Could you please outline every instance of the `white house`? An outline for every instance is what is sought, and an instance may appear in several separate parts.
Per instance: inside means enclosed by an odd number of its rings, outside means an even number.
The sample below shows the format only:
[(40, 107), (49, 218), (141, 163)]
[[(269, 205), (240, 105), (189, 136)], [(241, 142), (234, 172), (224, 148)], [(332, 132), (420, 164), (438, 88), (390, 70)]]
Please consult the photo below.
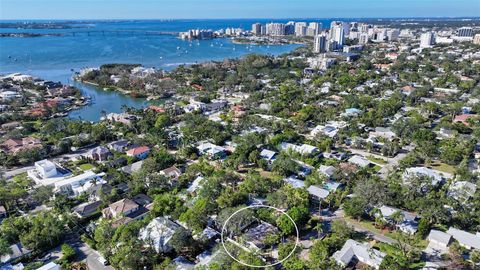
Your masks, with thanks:
[(164, 253), (169, 252), (173, 249), (168, 243), (171, 239), (176, 231), (180, 228), (180, 225), (166, 218), (162, 217), (157, 217), (150, 222), (147, 226), (140, 231), (140, 239), (144, 241), (147, 246), (153, 246), (157, 253)]
[(367, 159), (363, 157), (358, 155), (355, 155), (349, 159), (348, 162), (352, 163), (352, 164), (356, 165), (361, 168), (365, 168), (369, 166), (370, 166), (371, 162)]
[(403, 175), (403, 179), (405, 183), (409, 183), (409, 178), (416, 177), (428, 177), (432, 179), (432, 185), (437, 185), (437, 184), (442, 182), (447, 179), (451, 179), (453, 177), (452, 174), (447, 173), (439, 171), (424, 167), (412, 167), (406, 169)]
[(335, 172), (335, 167), (331, 166), (320, 165), (318, 171), (320, 174), (325, 176), (330, 179), (331, 178), (332, 178)]
[(437, 256), (448, 252), (448, 247), (451, 242), (452, 237), (450, 234), (437, 230), (432, 229), (429, 234), (427, 238), (429, 241), (429, 243), (425, 251), (427, 254)]
[(351, 262), (355, 259), (375, 269), (379, 269), (384, 257), (386, 256), (386, 254), (370, 247), (366, 244), (362, 244), (354, 240), (348, 239), (342, 248), (342, 249), (334, 253), (332, 257), (339, 264), (344, 267), (348, 266)]
[(477, 186), (473, 183), (465, 181), (459, 181), (452, 183), (449, 188), (447, 194), (452, 197), (456, 200), (462, 202), (466, 202), (471, 198), (473, 197), (476, 192), (477, 188)]

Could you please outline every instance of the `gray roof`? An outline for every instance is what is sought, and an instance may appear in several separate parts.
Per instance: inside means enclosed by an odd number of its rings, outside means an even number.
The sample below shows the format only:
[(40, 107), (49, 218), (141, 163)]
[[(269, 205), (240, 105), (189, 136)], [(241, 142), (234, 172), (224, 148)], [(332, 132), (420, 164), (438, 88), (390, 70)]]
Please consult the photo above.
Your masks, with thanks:
[(325, 199), (329, 194), (330, 192), (327, 190), (317, 186), (311, 185), (313, 186), (309, 186), (307, 190), (309, 193), (309, 194), (317, 197), (321, 199)]
[(362, 244), (354, 240), (350, 239), (344, 244), (341, 250), (334, 253), (332, 257), (340, 264), (344, 266), (348, 265), (355, 256), (359, 261), (372, 267), (378, 270), (386, 254), (377, 250), (370, 248), (367, 244)]
[(449, 244), (451, 239), (451, 235), (447, 233), (437, 230), (432, 229), (429, 234), (428, 236), (428, 240), (437, 242), (446, 246)]
[(447, 232), (449, 234), (463, 246), (480, 250), (480, 234), (474, 234), (461, 230), (451, 227), (450, 227)]

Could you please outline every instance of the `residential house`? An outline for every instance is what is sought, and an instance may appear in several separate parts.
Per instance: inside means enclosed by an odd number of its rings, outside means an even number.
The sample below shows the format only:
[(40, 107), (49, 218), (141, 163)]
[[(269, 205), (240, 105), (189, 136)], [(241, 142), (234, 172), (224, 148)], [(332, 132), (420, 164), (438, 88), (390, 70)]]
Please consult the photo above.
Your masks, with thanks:
[(145, 242), (146, 246), (153, 247), (157, 253), (168, 253), (173, 249), (169, 243), (173, 236), (175, 232), (181, 228), (181, 226), (174, 222), (164, 217), (157, 217), (150, 222), (145, 228), (141, 229), (139, 238)]
[(374, 129), (376, 130), (369, 133), (369, 137), (377, 138), (381, 138), (389, 140), (391, 140), (396, 137), (396, 134), (392, 131), (390, 127), (377, 127)]
[(318, 172), (322, 175), (327, 177), (327, 179), (332, 179), (334, 175), (336, 168), (332, 166), (320, 165)]
[(273, 225), (269, 223), (265, 222), (262, 221), (261, 223), (255, 226), (248, 229), (243, 235), (248, 246), (254, 250), (260, 250), (264, 248), (265, 246), (266, 239), (271, 236), (279, 233), (279, 230)]
[(348, 158), (348, 162), (349, 162), (361, 168), (366, 168), (370, 166), (371, 164), (371, 162), (367, 159), (362, 156), (356, 155), (355, 155), (349, 159)]
[(146, 146), (139, 146), (141, 147), (136, 147), (131, 149), (126, 152), (127, 156), (132, 157), (134, 157), (138, 159), (144, 159), (148, 156), (150, 152), (150, 148)]
[(139, 171), (141, 169), (143, 162), (143, 160), (139, 160), (141, 161), (138, 161), (120, 168), (119, 170), (125, 173), (129, 174), (133, 174), (135, 172)]
[(267, 161), (267, 163), (271, 165), (276, 158), (278, 153), (277, 152), (266, 149), (263, 149), (260, 153), (260, 157), (263, 159)]
[(317, 147), (310, 145), (306, 144), (298, 145), (290, 144), (292, 143), (283, 142), (282, 144), (281, 142), (280, 148), (285, 151), (291, 151), (299, 153), (303, 155), (314, 155), (318, 153), (319, 153), (319, 149)]
[(462, 114), (455, 117), (453, 121), (455, 123), (461, 123), (467, 126), (469, 126), (469, 119), (474, 119), (478, 117), (478, 115), (472, 114)]
[(125, 151), (130, 144), (127, 140), (119, 140), (117, 141), (111, 142), (107, 144), (107, 146), (110, 150), (122, 153)]
[(88, 151), (86, 155), (87, 157), (96, 161), (104, 161), (108, 159), (108, 158), (112, 156), (111, 152), (106, 147), (102, 146), (98, 146)]
[(118, 122), (122, 123), (126, 125), (131, 125), (132, 123), (132, 121), (136, 120), (136, 117), (133, 115), (126, 113), (111, 113), (107, 115), (106, 114), (106, 119), (110, 121), (111, 122)]
[(201, 186), (202, 182), (204, 178), (201, 176), (197, 176), (187, 189), (187, 192), (191, 194), (197, 191)]
[(95, 214), (100, 212), (100, 206), (102, 205), (102, 201), (97, 201), (93, 202), (89, 202), (83, 203), (77, 206), (73, 209), (74, 214), (75, 214), (81, 219), (89, 217)]
[(172, 182), (176, 182), (181, 175), (182, 173), (180, 169), (179, 170), (176, 166), (172, 166), (170, 167), (160, 171), (160, 174), (166, 177), (172, 181)]
[(1, 262), (3, 263), (7, 263), (17, 259), (21, 258), (30, 254), (32, 252), (31, 251), (27, 249), (19, 242), (10, 246), (9, 247), (12, 252), (10, 253), (12, 254), (5, 254), (0, 257)]
[(185, 258), (181, 256), (179, 256), (172, 260), (172, 263), (174, 267), (173, 269), (176, 270), (194, 270), (195, 266), (196, 265), (189, 261)]
[(452, 238), (453, 237), (449, 234), (438, 230), (432, 229), (429, 234), (427, 238), (427, 240), (430, 242), (424, 252), (430, 256), (435, 256), (437, 257), (442, 254), (447, 253), (448, 253), (448, 247), (451, 242)]
[(315, 185), (310, 185), (307, 190), (310, 195), (313, 199), (317, 201), (321, 201), (325, 199), (329, 196), (330, 192), (327, 190), (319, 186)]
[(55, 263), (55, 262), (51, 262), (47, 264), (42, 266), (42, 267), (35, 269), (38, 270), (61, 270), (61, 266)]
[(207, 142), (202, 142), (197, 146), (197, 150), (198, 150), (200, 155), (204, 155), (213, 160), (220, 159), (222, 159), (226, 157), (226, 149), (220, 146)]
[(25, 151), (35, 149), (41, 149), (42, 147), (41, 140), (31, 137), (24, 137), (26, 138), (18, 139), (9, 139), (7, 140), (1, 144), (1, 148), (5, 151), (12, 154), (15, 154), (21, 151)]
[(459, 244), (467, 249), (472, 250), (470, 249), (480, 250), (480, 231), (475, 234), (471, 233), (451, 227), (450, 227), (447, 232), (450, 235), (456, 240), (457, 240)]
[(286, 183), (291, 185), (292, 187), (297, 188), (304, 188), (305, 186), (305, 182), (295, 177), (290, 176), (290, 177), (282, 179), (286, 182)]
[(451, 174), (439, 171), (424, 167), (412, 167), (406, 169), (402, 176), (404, 183), (408, 183), (410, 182), (410, 178), (415, 177), (427, 177), (431, 179), (434, 186), (445, 181), (445, 180), (450, 179), (454, 176)]
[(102, 210), (102, 215), (104, 218), (115, 219), (116, 221), (112, 226), (117, 227), (122, 224), (125, 224), (133, 220), (137, 220), (142, 219), (148, 213), (148, 209), (138, 204), (132, 200), (128, 199), (123, 199), (111, 204), (106, 208)]
[(456, 200), (460, 202), (465, 203), (471, 198), (473, 197), (476, 192), (477, 188), (477, 185), (473, 183), (465, 181), (457, 181), (453, 183), (449, 186), (449, 187), (447, 195), (454, 198)]
[[(412, 213), (395, 208), (384, 205), (378, 208), (382, 219), (387, 222), (394, 225), (402, 231), (402, 232), (413, 235), (418, 229), (418, 216)], [(396, 214), (399, 214), (399, 221), (393, 219)]]
[(382, 262), (386, 254), (370, 247), (368, 244), (362, 244), (354, 240), (348, 239), (342, 248), (342, 249), (334, 253), (332, 257), (340, 266), (346, 267), (359, 262), (369, 266), (375, 269), (379, 269)]
[(135, 196), (134, 196), (132, 200), (138, 204), (142, 206), (147, 206), (153, 202), (152, 198), (151, 198), (145, 194), (142, 193)]

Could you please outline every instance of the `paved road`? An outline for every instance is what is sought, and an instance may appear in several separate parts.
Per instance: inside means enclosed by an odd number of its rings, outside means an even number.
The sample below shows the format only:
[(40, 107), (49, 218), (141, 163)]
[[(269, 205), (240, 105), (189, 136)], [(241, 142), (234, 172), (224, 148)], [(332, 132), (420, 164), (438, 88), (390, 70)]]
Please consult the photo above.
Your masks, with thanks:
[[(90, 146), (92, 147), (85, 148), (80, 150), (65, 154), (52, 158), (52, 160), (56, 161), (60, 161), (73, 159), (78, 157), (88, 152), (89, 150), (94, 148), (96, 146)], [(36, 168), (33, 166), (26, 166), (24, 167), (18, 168), (6, 171), (4, 175), (7, 179), (9, 179), (17, 175), (27, 172), (27, 171)]]
[(7, 171), (4, 174), (4, 176), (8, 179), (20, 174), (24, 173), (34, 168), (34, 166), (25, 166), (27, 167), (23, 167)]
[(365, 234), (378, 241), (389, 244), (393, 244), (397, 242), (394, 239), (370, 230), (357, 223), (353, 223), (345, 219), (343, 210), (338, 210), (333, 213), (333, 215), (326, 217), (321, 217), (325, 220), (343, 220), (349, 225), (353, 227), (355, 231), (361, 233)]
[(79, 252), (80, 254), (80, 258), (83, 258), (90, 270), (113, 270), (115, 269), (111, 266), (105, 266), (101, 264), (97, 259), (101, 256), (98, 252), (91, 248), (86, 244), (82, 242), (79, 242), (78, 247)]
[(372, 156), (376, 158), (382, 159), (387, 161), (387, 164), (380, 164), (374, 163), (379, 166), (383, 168), (381, 168), (378, 173), (379, 175), (382, 179), (386, 179), (389, 173), (393, 171), (399, 164), (400, 160), (401, 160), (407, 156), (408, 151), (404, 148), (402, 152), (402, 153), (397, 154), (395, 157), (391, 158), (386, 157), (368, 152), (369, 151), (360, 150), (358, 149), (348, 148), (348, 150), (355, 154), (361, 155), (365, 157)]

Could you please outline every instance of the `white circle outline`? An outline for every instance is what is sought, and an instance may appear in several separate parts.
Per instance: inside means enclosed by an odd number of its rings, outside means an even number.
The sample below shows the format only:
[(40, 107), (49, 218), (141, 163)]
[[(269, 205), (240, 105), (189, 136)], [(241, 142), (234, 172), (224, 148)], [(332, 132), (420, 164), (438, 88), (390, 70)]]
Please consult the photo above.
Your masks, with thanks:
[[(240, 209), (236, 211), (228, 217), (222, 227), (221, 236), (221, 240), (223, 248), (228, 255), (237, 262), (245, 266), (255, 268), (265, 268), (278, 265), (282, 263), (292, 256), (298, 246), (299, 242), (299, 230), (297, 225), (291, 217), (284, 211), (275, 207), (266, 205), (250, 205), (252, 206), (247, 206)], [(236, 258), (229, 252), (225, 246), (224, 235), (225, 229), (226, 231), (226, 226), (232, 217), (242, 211), (248, 209), (252, 208), (266, 208), (273, 209), (287, 216), (292, 223), (294, 224), (296, 232), (296, 238), (295, 245), (291, 252), (284, 258), (276, 263), (262, 266), (248, 264), (241, 261)]]

